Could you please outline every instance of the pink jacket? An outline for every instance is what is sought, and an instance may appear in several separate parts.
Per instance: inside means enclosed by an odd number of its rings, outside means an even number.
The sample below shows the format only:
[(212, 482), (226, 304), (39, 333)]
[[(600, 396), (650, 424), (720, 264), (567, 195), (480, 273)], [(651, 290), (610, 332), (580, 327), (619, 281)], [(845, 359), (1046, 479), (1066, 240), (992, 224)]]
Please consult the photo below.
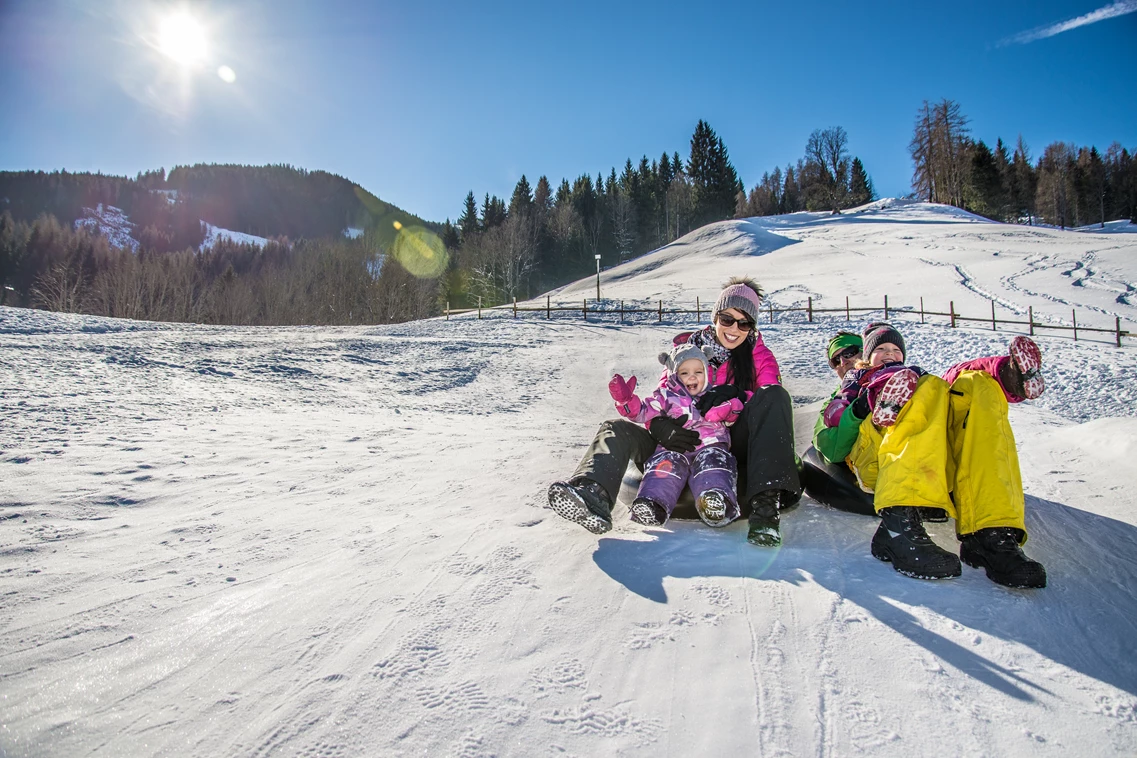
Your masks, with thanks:
[(1026, 399), (1012, 394), (1003, 386), (999, 371), (1003, 364), (1012, 359), (1007, 355), (1000, 356), (987, 356), (955, 364), (945, 371), (943, 377), (950, 385), (962, 371), (969, 370), (983, 371), (996, 379), (1004, 393), (1008, 403), (1018, 403)]

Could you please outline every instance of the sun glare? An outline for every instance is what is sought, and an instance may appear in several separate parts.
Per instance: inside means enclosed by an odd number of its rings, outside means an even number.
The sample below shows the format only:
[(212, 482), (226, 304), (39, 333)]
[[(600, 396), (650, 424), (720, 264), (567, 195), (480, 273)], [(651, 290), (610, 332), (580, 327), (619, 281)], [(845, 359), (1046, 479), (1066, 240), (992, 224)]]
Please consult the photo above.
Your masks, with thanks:
[(181, 65), (190, 65), (202, 62), (206, 58), (207, 42), (204, 28), (196, 19), (187, 12), (182, 11), (169, 16), (162, 21), (159, 28), (158, 47), (161, 52)]

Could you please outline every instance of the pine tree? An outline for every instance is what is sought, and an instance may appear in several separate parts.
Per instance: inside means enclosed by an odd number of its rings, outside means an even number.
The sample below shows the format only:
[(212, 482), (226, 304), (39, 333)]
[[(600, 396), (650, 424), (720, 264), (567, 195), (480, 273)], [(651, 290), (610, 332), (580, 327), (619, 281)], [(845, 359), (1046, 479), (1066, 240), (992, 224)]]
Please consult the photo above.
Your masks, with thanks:
[(524, 173), (516, 185), (511, 198), (508, 211), (508, 216), (521, 215), (527, 215), (530, 211), (533, 203), (532, 192)]
[(1005, 203), (1003, 186), (995, 155), (981, 139), (971, 151), (971, 161), (968, 181), (965, 191), (965, 208), (980, 215), (997, 220), (999, 216), (999, 211)]
[(854, 157), (851, 166), (849, 188), (849, 205), (853, 207), (863, 205), (876, 199), (871, 179), (867, 174), (861, 161), (858, 157)]
[(1010, 191), (1014, 220), (1019, 223), (1025, 216), (1029, 225), (1033, 225), (1036, 203), (1037, 176), (1032, 164), (1028, 147), (1020, 133), (1013, 156), (1012, 171), (1012, 182)]
[(477, 204), (471, 190), (466, 197), (462, 214), (458, 217), (458, 227), (461, 239), (463, 243), (473, 238), (480, 230), (480, 225)]
[(724, 142), (705, 121), (699, 120), (691, 139), (690, 155), (687, 165), (687, 174), (691, 181), (694, 193), (696, 223), (704, 224), (731, 217), (735, 209), (735, 199), (742, 186), (735, 169), (731, 163)]

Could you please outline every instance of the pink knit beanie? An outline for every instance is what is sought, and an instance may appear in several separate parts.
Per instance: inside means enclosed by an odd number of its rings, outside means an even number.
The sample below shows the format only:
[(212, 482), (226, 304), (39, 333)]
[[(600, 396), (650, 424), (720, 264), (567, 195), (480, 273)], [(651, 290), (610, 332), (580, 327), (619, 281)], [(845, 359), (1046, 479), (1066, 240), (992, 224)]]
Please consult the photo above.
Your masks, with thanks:
[(760, 306), (760, 298), (751, 287), (744, 284), (738, 283), (729, 285), (723, 289), (715, 305), (715, 313), (731, 308), (735, 308), (746, 314), (752, 323), (757, 323)]

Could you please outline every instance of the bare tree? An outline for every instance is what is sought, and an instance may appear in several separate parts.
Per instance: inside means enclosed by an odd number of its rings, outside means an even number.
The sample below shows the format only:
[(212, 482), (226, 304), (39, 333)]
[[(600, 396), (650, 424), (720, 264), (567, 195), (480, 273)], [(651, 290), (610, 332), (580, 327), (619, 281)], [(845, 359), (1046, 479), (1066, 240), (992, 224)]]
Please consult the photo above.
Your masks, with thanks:
[(1057, 225), (1064, 229), (1073, 225), (1072, 200), (1075, 194), (1073, 183), (1073, 169), (1076, 159), (1075, 151), (1072, 145), (1062, 142), (1054, 142), (1047, 146), (1039, 163), (1036, 205), (1040, 215), (1050, 223)]
[(968, 119), (962, 115), (959, 103), (945, 99), (934, 105), (924, 102), (918, 112), (913, 137), (908, 148), (915, 164), (912, 185), (915, 192), (930, 202), (938, 202), (963, 207), (965, 186), (967, 181), (970, 147)]

